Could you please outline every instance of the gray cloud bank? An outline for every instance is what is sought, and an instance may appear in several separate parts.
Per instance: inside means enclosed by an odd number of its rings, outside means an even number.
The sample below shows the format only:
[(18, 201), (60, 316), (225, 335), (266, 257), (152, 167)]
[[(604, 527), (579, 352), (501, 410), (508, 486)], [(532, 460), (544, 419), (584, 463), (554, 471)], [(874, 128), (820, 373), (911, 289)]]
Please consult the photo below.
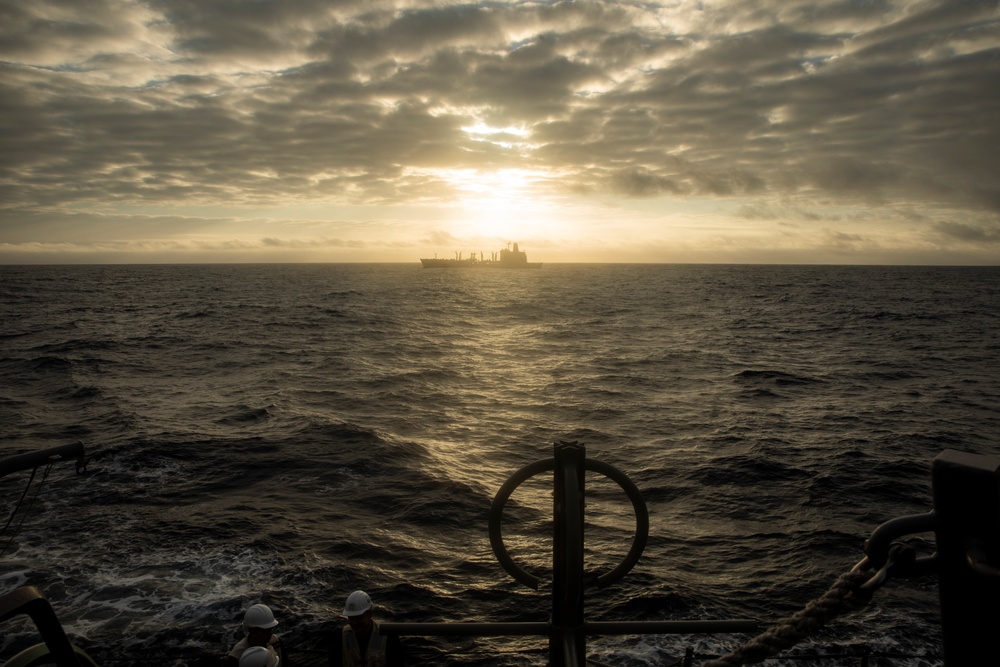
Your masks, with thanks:
[[(159, 0), (131, 4), (108, 0), (36, 1), (0, 5), (0, 212), (12, 226), (22, 211), (109, 211), (121, 207), (177, 204), (265, 206), (291, 202), (370, 204), (448, 201), (456, 192), (441, 170), (520, 168), (552, 173), (545, 186), (551, 193), (606, 197), (743, 197), (759, 202), (742, 209), (757, 220), (767, 207), (877, 206), (901, 210), (942, 209), (955, 218), (934, 228), (941, 236), (982, 244), (997, 244), (1000, 230), (1000, 17), (997, 1), (684, 2), (451, 2)], [(487, 136), (467, 130), (479, 124), (508, 131)]]

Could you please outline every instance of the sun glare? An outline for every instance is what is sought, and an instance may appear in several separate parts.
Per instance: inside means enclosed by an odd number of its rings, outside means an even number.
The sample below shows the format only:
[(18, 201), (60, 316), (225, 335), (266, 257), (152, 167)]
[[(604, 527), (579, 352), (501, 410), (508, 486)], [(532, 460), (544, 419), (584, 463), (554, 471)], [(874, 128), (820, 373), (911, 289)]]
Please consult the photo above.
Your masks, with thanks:
[(529, 152), (532, 148), (530, 141), (531, 131), (525, 128), (516, 126), (496, 127), (479, 121), (473, 124), (461, 128), (467, 134), (470, 139), (476, 142), (489, 143), (507, 150), (514, 149), (522, 153)]
[(456, 191), (460, 193), (459, 203), (460, 219), (455, 221), (455, 232), (457, 236), (471, 236), (517, 240), (545, 235), (555, 222), (551, 208), (539, 190), (549, 176), (545, 172), (512, 168), (486, 172), (475, 170), (451, 170), (444, 176)]

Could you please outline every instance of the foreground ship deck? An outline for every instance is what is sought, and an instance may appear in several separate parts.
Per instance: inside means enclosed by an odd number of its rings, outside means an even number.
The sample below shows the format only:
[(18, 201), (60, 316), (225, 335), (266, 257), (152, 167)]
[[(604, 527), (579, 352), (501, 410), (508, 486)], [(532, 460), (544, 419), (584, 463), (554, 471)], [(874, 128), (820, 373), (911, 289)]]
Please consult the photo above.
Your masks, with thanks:
[[(718, 667), (755, 663), (774, 658), (837, 617), (864, 608), (887, 580), (932, 575), (938, 576), (945, 666), (995, 664), (995, 629), (1000, 619), (994, 602), (1000, 589), (997, 563), (998, 521), (995, 502), (1000, 484), (1000, 458), (945, 449), (932, 463), (934, 510), (925, 513), (890, 519), (876, 528), (864, 543), (865, 556), (853, 569), (840, 576), (826, 593), (725, 656), (708, 656), (704, 666)], [(585, 667), (604, 664), (588, 659), (587, 639), (593, 635), (680, 634), (733, 634), (760, 631), (760, 622), (751, 619), (587, 621), (584, 612), (584, 587), (604, 588), (618, 582), (638, 563), (648, 539), (649, 515), (641, 490), (620, 470), (599, 460), (587, 458), (585, 448), (576, 441), (554, 443), (552, 459), (540, 459), (517, 470), (499, 489), (489, 509), (489, 540), (498, 562), (514, 580), (536, 591), (542, 579), (520, 567), (509, 554), (501, 530), (507, 501), (522, 484), (537, 475), (551, 473), (553, 484), (553, 528), (552, 611), (549, 622), (383, 622), (380, 627), (386, 635), (475, 637), (536, 636), (547, 641), (551, 667)], [(585, 471), (599, 473), (619, 486), (631, 503), (635, 521), (632, 545), (621, 562), (612, 570), (601, 573), (584, 571)], [(28, 585), (0, 595), (0, 623), (21, 615), (29, 615), (42, 642), (26, 648), (3, 663), (4, 667), (99, 667), (89, 654), (71, 642), (52, 606), (37, 586)], [(78, 474), (86, 470), (87, 461), (81, 442), (0, 459), (0, 476), (43, 466), (62, 460), (76, 459)], [(932, 531), (937, 549), (931, 556), (916, 556), (914, 547), (899, 540)], [(217, 664), (218, 656), (200, 656), (183, 659), (193, 667)], [(811, 653), (787, 659), (823, 660), (848, 655)], [(920, 659), (925, 665), (927, 656), (892, 653), (885, 657)], [(326, 649), (303, 649), (303, 656), (320, 656)], [(865, 647), (860, 658), (864, 666), (874, 654)], [(688, 648), (682, 663), (690, 666), (695, 652)], [(435, 653), (432, 664), (440, 664), (442, 653)]]

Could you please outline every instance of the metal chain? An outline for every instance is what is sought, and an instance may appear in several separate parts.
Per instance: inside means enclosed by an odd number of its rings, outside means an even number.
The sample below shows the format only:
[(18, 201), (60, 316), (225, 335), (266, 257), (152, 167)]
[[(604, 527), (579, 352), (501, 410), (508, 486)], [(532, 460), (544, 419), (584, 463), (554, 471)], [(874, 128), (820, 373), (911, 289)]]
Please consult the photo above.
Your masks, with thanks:
[(838, 616), (860, 609), (869, 602), (875, 590), (884, 583), (891, 561), (873, 576), (865, 558), (854, 569), (841, 575), (826, 593), (806, 605), (803, 609), (749, 641), (732, 653), (704, 663), (702, 667), (732, 667), (760, 662), (792, 646)]

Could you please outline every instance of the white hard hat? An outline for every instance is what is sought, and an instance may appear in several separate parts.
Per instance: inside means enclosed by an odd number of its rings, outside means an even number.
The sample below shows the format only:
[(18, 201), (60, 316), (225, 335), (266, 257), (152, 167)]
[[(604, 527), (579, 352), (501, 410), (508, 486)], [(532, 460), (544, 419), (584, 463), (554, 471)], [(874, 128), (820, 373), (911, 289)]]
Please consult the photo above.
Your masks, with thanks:
[(278, 667), (280, 660), (277, 655), (266, 647), (258, 646), (252, 646), (244, 650), (239, 661), (239, 667)]
[(263, 604), (258, 603), (253, 605), (246, 611), (243, 623), (245, 628), (272, 628), (279, 624), (269, 607)]
[(371, 609), (372, 605), (370, 597), (363, 591), (358, 590), (353, 592), (348, 596), (343, 613), (346, 616), (350, 617), (360, 615)]

